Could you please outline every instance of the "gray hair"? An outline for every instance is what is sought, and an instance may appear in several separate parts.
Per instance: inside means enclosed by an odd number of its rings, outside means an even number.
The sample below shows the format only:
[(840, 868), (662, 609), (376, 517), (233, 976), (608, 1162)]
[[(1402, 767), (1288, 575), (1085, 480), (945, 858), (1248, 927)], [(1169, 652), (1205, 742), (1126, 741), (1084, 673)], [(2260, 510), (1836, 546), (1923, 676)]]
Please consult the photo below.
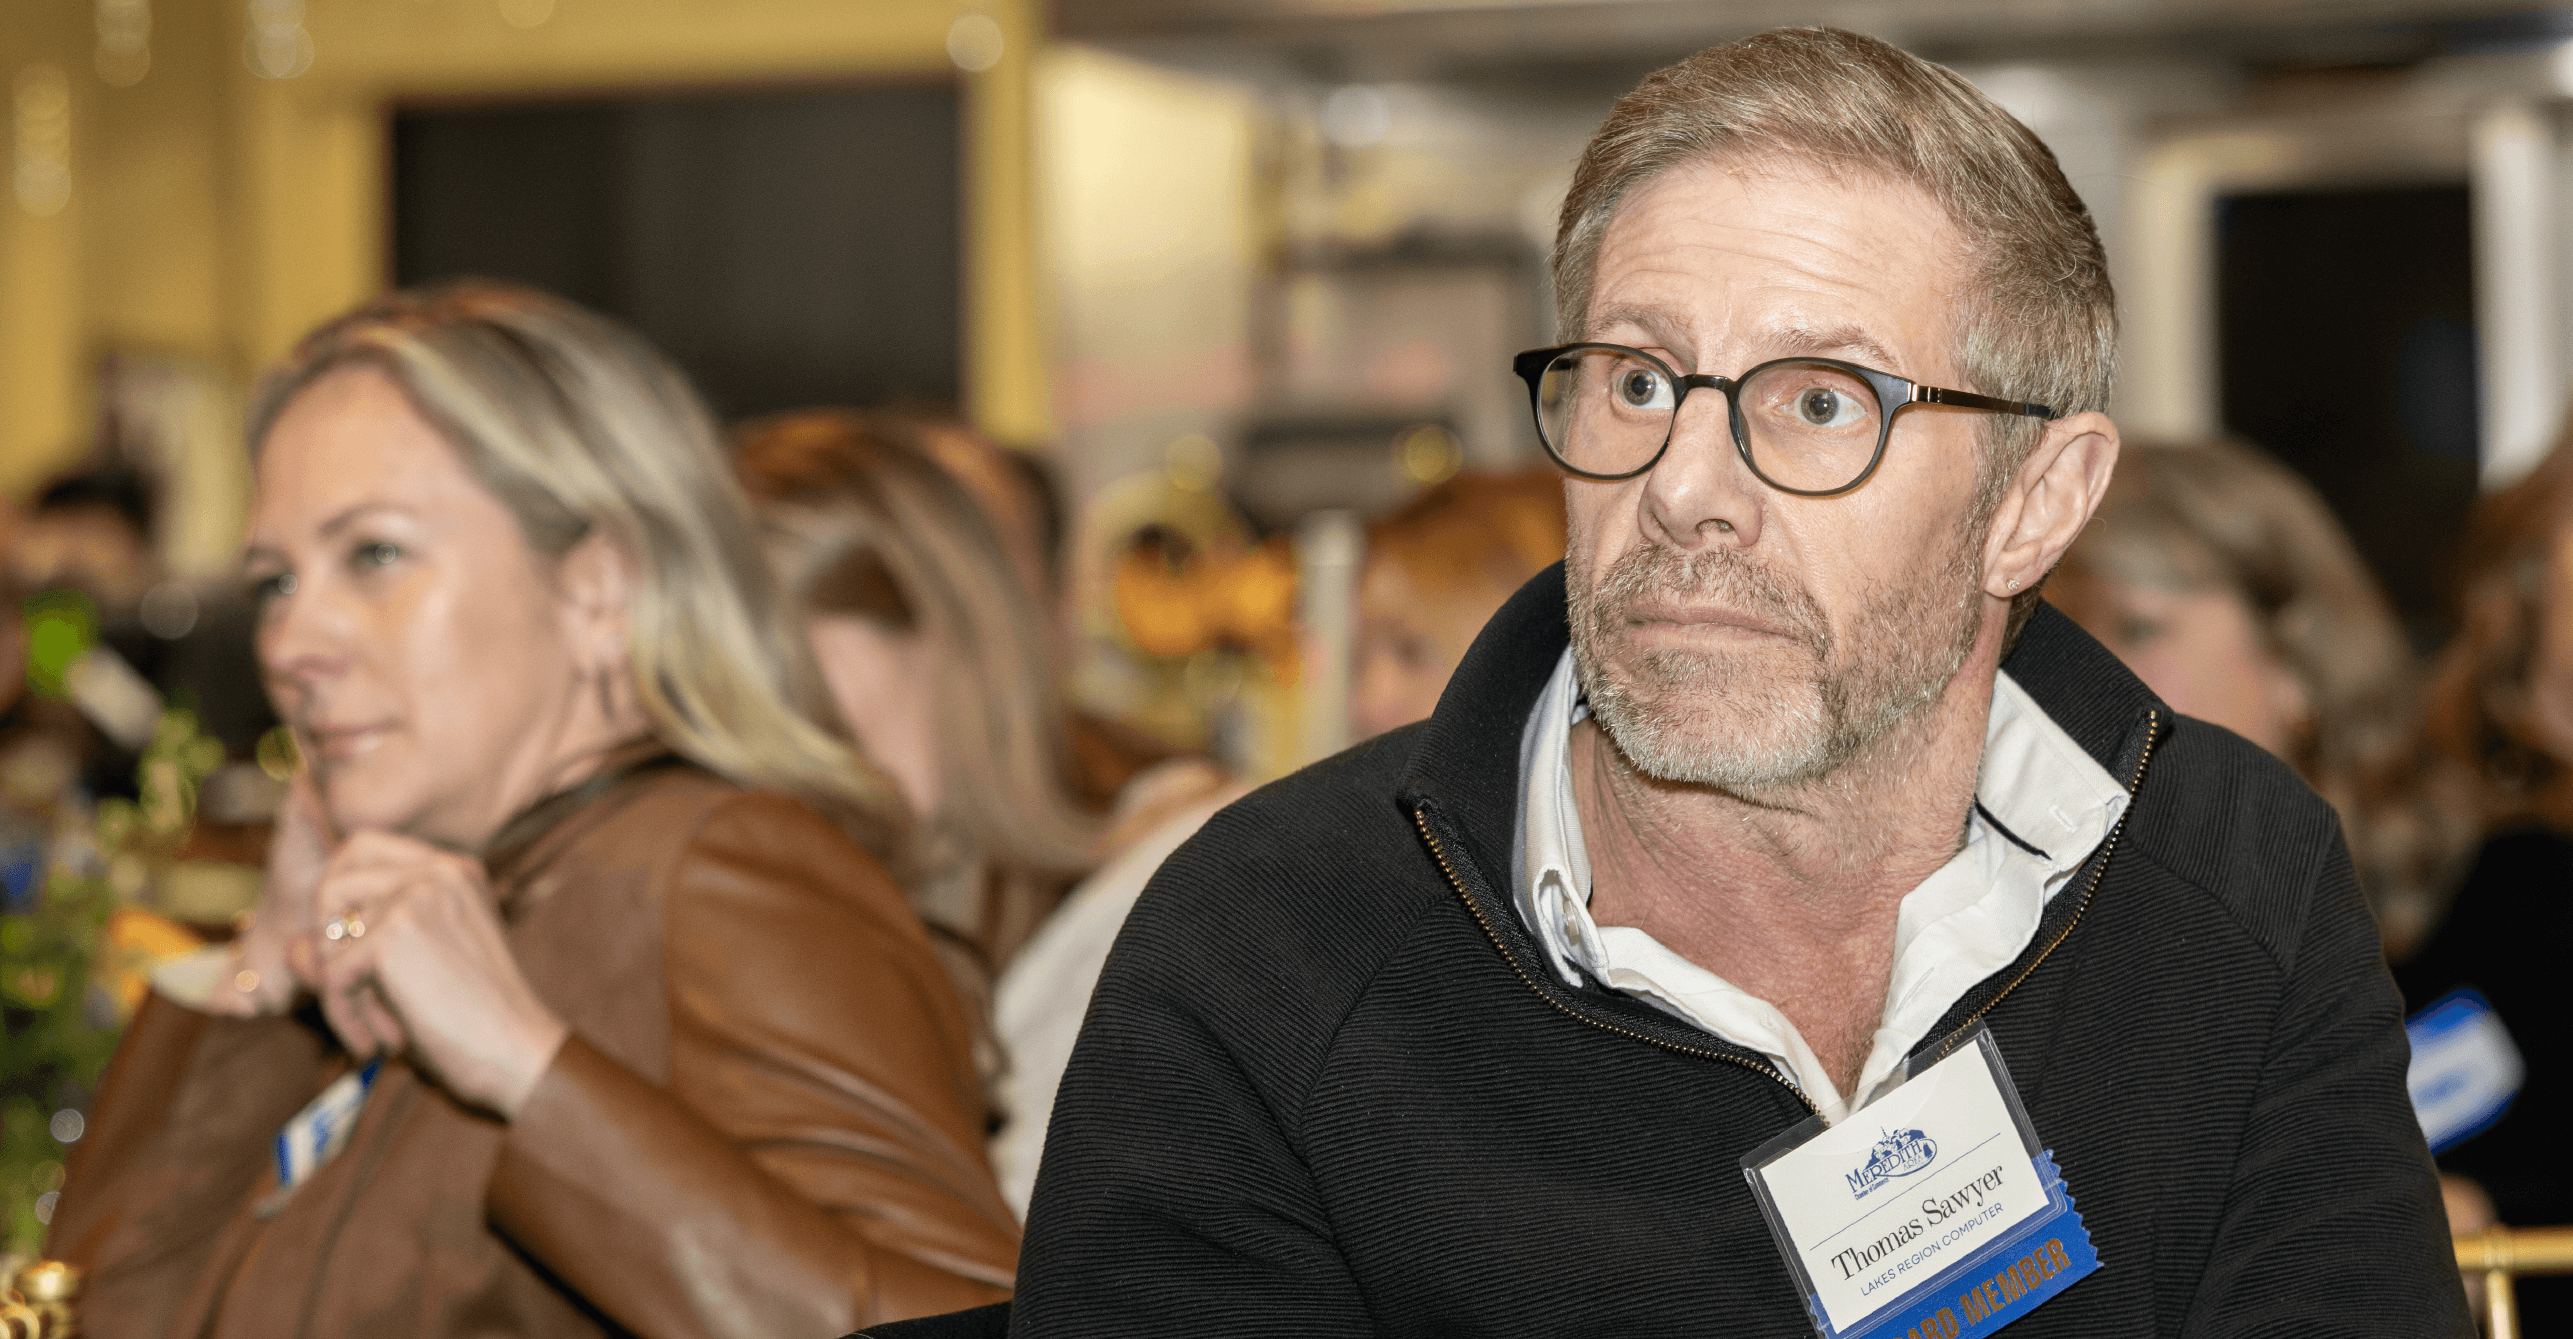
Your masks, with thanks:
[[(2060, 416), (2106, 408), (2113, 378), (2117, 327), (2113, 294), (2096, 225), (2044, 143), (1964, 78), (1876, 39), (1826, 28), (1779, 28), (1703, 51), (1651, 75), (1619, 101), (1581, 156), (1561, 212), (1552, 262), (1560, 327), (1570, 339), (1584, 331), (1600, 244), (1625, 196), (1669, 168), (1715, 158), (1786, 158), (1842, 174), (1875, 174), (1916, 185), (1943, 208), (1970, 248), (1956, 355), (1970, 390), (2047, 404)], [(1980, 505), (1989, 510), (2041, 432), (2031, 419), (1995, 416), (1989, 424)], [(2012, 639), (2039, 598), (2033, 586), (2013, 600)]]

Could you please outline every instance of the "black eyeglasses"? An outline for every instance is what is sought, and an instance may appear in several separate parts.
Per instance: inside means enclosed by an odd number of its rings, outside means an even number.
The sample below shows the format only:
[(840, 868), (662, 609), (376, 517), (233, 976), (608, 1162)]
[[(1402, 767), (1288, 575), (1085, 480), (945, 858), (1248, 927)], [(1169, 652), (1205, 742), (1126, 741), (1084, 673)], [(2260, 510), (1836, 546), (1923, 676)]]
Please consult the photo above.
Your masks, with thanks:
[(2048, 419), (2056, 416), (2048, 406), (1916, 384), (1902, 377), (1831, 358), (1787, 358), (1759, 364), (1737, 378), (1681, 374), (1653, 355), (1627, 346), (1578, 343), (1517, 354), (1513, 369), (1527, 382), (1542, 442), (1558, 466), (1579, 477), (1610, 482), (1634, 477), (1654, 468), (1667, 449), (1680, 405), (1691, 390), (1704, 387), (1726, 395), (1733, 441), (1749, 469), (1772, 488), (1800, 496), (1823, 497), (1848, 492), (1867, 482), (1881, 461), (1895, 413), (1920, 403)]

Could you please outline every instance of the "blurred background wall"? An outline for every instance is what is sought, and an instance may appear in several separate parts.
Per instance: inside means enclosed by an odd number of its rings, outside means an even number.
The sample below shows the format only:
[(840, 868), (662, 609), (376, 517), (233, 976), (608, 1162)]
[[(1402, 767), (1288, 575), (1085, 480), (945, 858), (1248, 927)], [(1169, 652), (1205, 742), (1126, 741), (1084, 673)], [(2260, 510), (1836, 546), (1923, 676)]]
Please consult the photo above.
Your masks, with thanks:
[(146, 466), (166, 493), (158, 545), (173, 571), (211, 576), (228, 562), (248, 484), (232, 420), (251, 375), (301, 330), (386, 284), (478, 272), (542, 283), (626, 318), (680, 357), (728, 416), (831, 401), (952, 407), (1002, 442), (1048, 456), (1068, 498), (1082, 694), (1193, 743), (1230, 729), (1235, 757), (1262, 772), (1330, 740), (1294, 726), (1294, 678), (1240, 643), (1155, 655), (1121, 634), (1110, 589), (1131, 537), (1157, 527), (1193, 551), (1241, 557), (1274, 536), (1334, 534), (1461, 470), (1509, 470), (1538, 460), (1507, 357), (1554, 334), (1542, 263), (1570, 162), (1611, 101), (1646, 71), (1708, 43), (1781, 22), (1829, 22), (1876, 33), (1963, 70), (2049, 140), (2102, 223), (2125, 309), (2119, 418), (2132, 434), (2247, 437), (2309, 476), (2349, 524), (2422, 646), (2441, 639), (2443, 558), (2474, 492), (2517, 476), (2555, 432), (2573, 349), (2573, 10), (2473, 0), (1914, 0), (1906, 4), (1712, 0), (954, 0), (10, 0), (0, 31), (11, 196), (0, 204), (0, 489), (18, 495), (102, 452)]
[(0, 486), (21, 492), (100, 445), (101, 369), (119, 354), (177, 363), (237, 398), (250, 374), (316, 321), (393, 282), (456, 271), (525, 276), (626, 315), (708, 369), (702, 375), (747, 409), (818, 393), (959, 399), (996, 432), (1031, 442), (1049, 434), (1043, 315), (1033, 236), (1029, 97), (1034, 17), (1013, 2), (965, 7), (841, 0), (310, 0), (13, 0), (0, 24), (14, 199), (0, 214)]

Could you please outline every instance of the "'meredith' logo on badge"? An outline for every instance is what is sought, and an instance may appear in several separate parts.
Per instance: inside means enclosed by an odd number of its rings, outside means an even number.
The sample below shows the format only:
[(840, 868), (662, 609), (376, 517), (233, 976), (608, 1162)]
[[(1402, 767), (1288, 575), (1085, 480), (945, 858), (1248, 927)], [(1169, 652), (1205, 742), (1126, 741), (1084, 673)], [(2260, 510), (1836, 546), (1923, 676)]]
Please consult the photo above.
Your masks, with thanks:
[(1918, 1172), (1932, 1165), (1937, 1155), (1937, 1144), (1921, 1129), (1887, 1131), (1873, 1147), (1866, 1163), (1845, 1175), (1854, 1198), (1863, 1199), (1892, 1180)]

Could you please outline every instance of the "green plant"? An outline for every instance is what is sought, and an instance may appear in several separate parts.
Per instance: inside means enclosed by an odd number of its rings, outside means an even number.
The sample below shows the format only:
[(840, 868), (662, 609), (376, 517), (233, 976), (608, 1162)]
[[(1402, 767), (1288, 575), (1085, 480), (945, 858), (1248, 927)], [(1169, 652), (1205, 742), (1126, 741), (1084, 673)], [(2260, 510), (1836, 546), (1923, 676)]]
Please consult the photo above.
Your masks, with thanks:
[(199, 733), (193, 713), (173, 709), (165, 713), (138, 766), (138, 800), (102, 802), (94, 817), (95, 855), (77, 820), (58, 830), (42, 893), (27, 911), (0, 916), (0, 1204), (7, 1207), (0, 1252), (35, 1254), (42, 1246), (49, 1209), (41, 1198), (61, 1186), (66, 1133), (78, 1137), (88, 1103), (117, 1045), (122, 1020), (99, 971), (109, 916), (147, 894), (155, 867), (167, 862), (190, 836), (198, 785), (223, 758), (220, 743)]

